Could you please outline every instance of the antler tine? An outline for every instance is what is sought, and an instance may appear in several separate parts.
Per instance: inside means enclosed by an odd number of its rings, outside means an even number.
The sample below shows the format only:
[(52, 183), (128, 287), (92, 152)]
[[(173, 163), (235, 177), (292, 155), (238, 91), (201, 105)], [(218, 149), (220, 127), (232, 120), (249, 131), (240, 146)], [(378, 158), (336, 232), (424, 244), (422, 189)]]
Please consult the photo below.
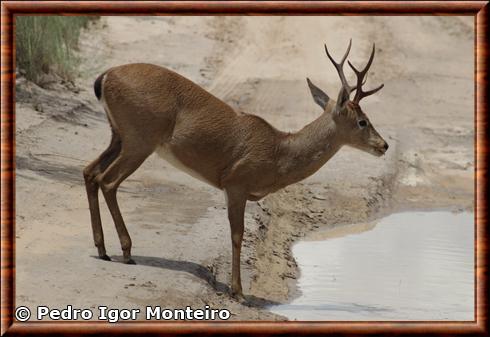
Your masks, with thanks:
[(375, 43), (373, 43), (372, 53), (371, 54), (368, 62), (362, 72), (364, 74), (366, 74), (370, 67), (373, 61), (375, 53)]
[(381, 84), (381, 85), (374, 89), (370, 90), (366, 92), (363, 92), (363, 96), (361, 98), (371, 95), (375, 93), (384, 87), (384, 84)]
[(349, 85), (346, 79), (345, 75), (343, 71), (343, 66), (351, 49), (352, 39), (350, 39), (348, 47), (340, 63), (335, 62), (335, 61), (329, 52), (326, 44), (324, 45), (326, 53), (328, 57), (336, 69), (341, 80), (343, 88), (345, 88), (349, 94), (356, 88), (354, 87)]
[(356, 94), (354, 98), (353, 102), (358, 103), (361, 99), (365, 97), (373, 94), (383, 88), (384, 84), (382, 84), (378, 87), (374, 89), (370, 90), (366, 92), (362, 90), (362, 85), (366, 84), (367, 78), (367, 73), (373, 61), (375, 52), (375, 45), (373, 42), (373, 47), (372, 52), (368, 61), (366, 65), (362, 71), (357, 70), (349, 60), (348, 63), (349, 65), (355, 73), (357, 77)]
[(362, 83), (363, 86), (367, 81), (368, 77), (368, 73), (367, 72)]

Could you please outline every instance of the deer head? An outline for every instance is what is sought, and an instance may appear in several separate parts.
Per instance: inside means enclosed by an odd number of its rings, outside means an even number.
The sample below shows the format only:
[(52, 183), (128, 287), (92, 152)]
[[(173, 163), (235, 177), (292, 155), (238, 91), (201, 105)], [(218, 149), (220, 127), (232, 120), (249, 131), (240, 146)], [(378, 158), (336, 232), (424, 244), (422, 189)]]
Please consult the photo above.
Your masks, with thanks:
[[(328, 57), (336, 69), (341, 81), (342, 86), (339, 92), (337, 100), (333, 108), (327, 106), (330, 99), (327, 94), (317, 87), (307, 78), (307, 81), (313, 97), (314, 101), (324, 109), (324, 113), (330, 113), (335, 124), (343, 138), (344, 143), (351, 146), (377, 156), (383, 155), (388, 150), (388, 144), (379, 134), (371, 123), (366, 115), (362, 110), (359, 104), (361, 99), (377, 92), (385, 85), (382, 84), (373, 90), (364, 91), (362, 87), (366, 82), (367, 78), (367, 73), (373, 61), (375, 52), (375, 44), (373, 47), (371, 55), (364, 69), (360, 71), (349, 61), (347, 62), (357, 76), (357, 82), (355, 86), (350, 86), (344, 74), (343, 67), (351, 47), (351, 42), (350, 40), (347, 50), (339, 63), (335, 62), (325, 44), (325, 50)], [(356, 93), (354, 99), (350, 101), (350, 95), (354, 90)]]

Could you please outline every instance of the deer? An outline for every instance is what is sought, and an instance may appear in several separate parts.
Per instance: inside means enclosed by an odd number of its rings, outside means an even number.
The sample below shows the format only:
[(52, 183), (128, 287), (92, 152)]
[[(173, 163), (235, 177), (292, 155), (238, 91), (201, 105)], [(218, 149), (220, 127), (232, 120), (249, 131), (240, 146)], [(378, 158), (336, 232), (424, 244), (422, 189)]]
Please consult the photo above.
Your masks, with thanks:
[[(325, 45), (325, 51), (340, 77), (341, 85), (336, 102), (306, 78), (314, 102), (324, 110), (320, 116), (296, 132), (282, 132), (257, 115), (237, 111), (227, 104), (195, 83), (173, 71), (156, 65), (141, 63), (127, 64), (111, 68), (101, 74), (94, 82), (95, 95), (104, 108), (112, 133), (110, 144), (97, 158), (84, 168), (83, 173), (88, 198), (93, 238), (100, 259), (112, 261), (106, 252), (100, 214), (98, 194), (100, 188), (115, 225), (123, 254), (123, 263), (136, 264), (131, 256), (132, 242), (119, 208), (116, 193), (121, 183), (136, 170), (154, 152), (177, 168), (224, 192), (232, 242), (231, 295), (237, 298), (243, 298), (240, 270), (240, 258), (244, 228), (244, 214), (247, 201), (258, 201), (267, 195), (306, 178), (316, 172), (345, 145), (356, 148), (378, 157), (384, 155), (388, 148), (387, 142), (381, 137), (359, 105), (360, 100), (379, 91), (384, 85), (368, 91), (363, 89), (375, 52), (375, 44), (365, 68), (360, 71), (348, 60), (349, 65), (357, 77), (356, 85), (349, 84), (344, 73), (344, 64), (349, 54), (352, 43), (350, 39), (347, 49), (340, 62), (336, 62)], [(350, 101), (350, 95), (355, 91), (355, 97)]]

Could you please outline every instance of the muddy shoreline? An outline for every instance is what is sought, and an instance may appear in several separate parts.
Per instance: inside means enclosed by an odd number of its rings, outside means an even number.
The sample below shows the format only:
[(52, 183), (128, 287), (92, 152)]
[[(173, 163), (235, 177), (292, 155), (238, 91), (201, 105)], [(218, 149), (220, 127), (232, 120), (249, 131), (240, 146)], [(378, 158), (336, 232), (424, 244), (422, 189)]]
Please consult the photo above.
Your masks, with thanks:
[[(17, 161), (16, 195), (17, 279), (16, 304), (34, 306), (42, 304), (62, 308), (68, 304), (91, 308), (103, 305), (134, 308), (155, 305), (179, 308), (186, 305), (230, 309), (233, 320), (282, 320), (286, 318), (267, 312), (267, 305), (288, 302), (297, 295), (296, 283), (299, 273), (290, 247), (312, 230), (368, 221), (405, 209), (473, 209), (473, 163), (472, 62), (472, 31), (467, 29), (472, 20), (457, 18), (373, 18), (227, 17), (106, 17), (88, 29), (80, 42), (81, 73), (73, 86), (48, 77), (42, 87), (28, 83), (20, 76), (17, 81), (16, 125)], [(334, 50), (341, 50), (350, 36), (358, 43), (353, 59), (361, 63), (374, 32), (385, 31), (381, 45), (370, 81), (386, 83), (384, 95), (367, 102), (365, 108), (373, 123), (391, 146), (385, 157), (376, 158), (352, 149), (343, 149), (315, 175), (247, 206), (242, 265), (245, 301), (241, 303), (229, 297), (231, 248), (224, 198), (220, 192), (176, 170), (154, 155), (121, 186), (119, 194), (121, 207), (133, 239), (136, 267), (96, 260), (89, 225), (88, 209), (81, 172), (84, 166), (101, 152), (109, 142), (110, 134), (106, 118), (92, 93), (92, 82), (98, 73), (113, 65), (142, 61), (166, 66), (192, 79), (235, 108), (259, 115), (281, 130), (296, 131), (321, 113), (312, 101), (304, 80), (306, 75), (330, 92), (337, 92), (338, 80), (323, 54), (322, 43), (327, 39)], [(105, 205), (100, 202), (108, 252), (117, 262), (121, 253), (113, 225)], [(349, 28), (334, 39), (322, 34), (345, 22)], [(426, 29), (437, 30), (440, 42), (435, 43)], [(418, 28), (418, 40), (404, 33)], [(434, 55), (453, 55), (442, 63)], [(43, 280), (41, 285), (32, 283), (35, 279)], [(452, 122), (441, 124), (441, 117)]]

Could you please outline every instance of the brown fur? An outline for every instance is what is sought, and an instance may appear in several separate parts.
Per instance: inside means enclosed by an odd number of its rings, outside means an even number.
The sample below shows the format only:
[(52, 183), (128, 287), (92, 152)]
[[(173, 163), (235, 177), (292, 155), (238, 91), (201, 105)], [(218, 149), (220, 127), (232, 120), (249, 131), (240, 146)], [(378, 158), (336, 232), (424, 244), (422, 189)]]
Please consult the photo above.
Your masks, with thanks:
[(191, 81), (170, 70), (150, 64), (130, 64), (109, 69), (100, 81), (101, 95), (113, 132), (113, 139), (109, 148), (84, 170), (95, 242), (101, 258), (108, 259), (105, 249), (98, 202), (98, 187), (102, 190), (117, 229), (126, 262), (131, 264), (131, 241), (117, 203), (116, 192), (121, 182), (137, 169), (150, 154), (163, 148), (183, 165), (226, 193), (233, 248), (232, 279), (232, 292), (238, 295), (242, 293), (240, 277), (240, 252), (244, 225), (243, 220), (246, 200), (258, 200), (268, 194), (313, 174), (345, 144), (363, 148), (379, 148), (382, 140), (370, 141), (376, 131), (369, 125), (370, 134), (363, 132), (357, 135), (357, 118), (368, 118), (353, 105), (346, 105), (343, 111), (336, 111), (331, 102), (326, 106), (322, 115), (298, 132), (291, 134), (279, 131), (258, 116), (236, 112), (229, 106)]

